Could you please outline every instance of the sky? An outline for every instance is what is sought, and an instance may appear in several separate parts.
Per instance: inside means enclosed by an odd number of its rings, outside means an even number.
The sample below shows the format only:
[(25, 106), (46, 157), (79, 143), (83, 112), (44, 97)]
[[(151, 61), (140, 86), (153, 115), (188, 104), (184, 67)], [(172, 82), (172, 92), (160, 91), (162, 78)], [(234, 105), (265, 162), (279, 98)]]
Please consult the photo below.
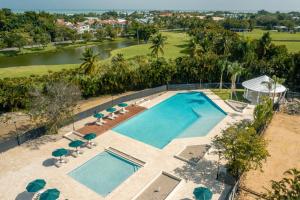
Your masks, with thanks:
[(175, 10), (221, 10), (244, 11), (254, 11), (263, 9), (271, 11), (300, 11), (300, 0), (0, 0), (0, 8), (22, 9), (37, 10), (62, 9), (100, 9), (98, 10), (107, 9), (145, 9), (149, 10), (153, 9), (166, 10), (164, 9)]

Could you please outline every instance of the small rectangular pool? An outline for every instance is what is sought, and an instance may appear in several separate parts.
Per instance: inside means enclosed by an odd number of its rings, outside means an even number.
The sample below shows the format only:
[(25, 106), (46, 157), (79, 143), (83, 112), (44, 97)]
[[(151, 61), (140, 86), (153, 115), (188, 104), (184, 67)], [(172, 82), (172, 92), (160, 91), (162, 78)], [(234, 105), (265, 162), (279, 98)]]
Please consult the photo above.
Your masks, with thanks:
[(190, 92), (186, 93), (179, 93), (175, 95), (147, 110), (113, 128), (114, 131), (153, 146), (161, 149), (169, 143), (175, 138), (184, 137), (194, 137), (207, 135), (210, 130), (226, 116), (226, 113), (213, 102), (202, 92)]
[(67, 174), (77, 181), (104, 197), (110, 193), (123, 182), (141, 167), (135, 164), (112, 153), (104, 151), (91, 159), (79, 167)]

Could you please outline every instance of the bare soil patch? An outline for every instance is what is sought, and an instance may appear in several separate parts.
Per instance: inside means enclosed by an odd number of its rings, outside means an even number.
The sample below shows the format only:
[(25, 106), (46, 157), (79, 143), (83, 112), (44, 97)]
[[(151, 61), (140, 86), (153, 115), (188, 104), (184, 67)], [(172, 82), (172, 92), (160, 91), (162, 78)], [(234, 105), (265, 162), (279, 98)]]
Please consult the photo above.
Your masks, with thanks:
[[(261, 193), (266, 192), (266, 189), (271, 189), (271, 180), (279, 181), (284, 177), (283, 174), (285, 171), (291, 168), (296, 168), (300, 169), (300, 127), (300, 116), (294, 115), (290, 115), (279, 113), (275, 114), (272, 120), (263, 137), (268, 141), (268, 149), (270, 156), (267, 161), (263, 166), (262, 171), (258, 170), (253, 170), (247, 173), (243, 178), (242, 185), (256, 192)], [(256, 198), (251, 195), (242, 194), (240, 199), (245, 200), (251, 200)]]

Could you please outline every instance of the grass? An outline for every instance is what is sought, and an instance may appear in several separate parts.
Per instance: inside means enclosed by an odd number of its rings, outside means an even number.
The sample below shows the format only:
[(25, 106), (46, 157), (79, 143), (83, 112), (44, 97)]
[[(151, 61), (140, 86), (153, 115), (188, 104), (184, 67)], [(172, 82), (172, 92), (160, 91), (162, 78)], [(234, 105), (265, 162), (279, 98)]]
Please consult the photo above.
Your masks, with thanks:
[(68, 69), (75, 68), (79, 66), (79, 64), (65, 64), (61, 65), (40, 65), (28, 66), (14, 67), (4, 68), (0, 68), (0, 78), (11, 77), (24, 77), (32, 75), (41, 75), (49, 73), (49, 71), (53, 71), (53, 72), (57, 71), (61, 71), (63, 69)]
[[(168, 59), (174, 59), (180, 56), (184, 55), (184, 50), (187, 44), (189, 37), (186, 33), (176, 32), (162, 32), (163, 36), (167, 36), (166, 46), (165, 44), (164, 51), (164, 57)], [(112, 56), (113, 56), (119, 53), (123, 54), (125, 58), (130, 58), (139, 55), (146, 55), (151, 53), (150, 46), (151, 46), (151, 42), (147, 43), (149, 44), (144, 44), (131, 46), (125, 48), (117, 49), (111, 52)]]
[[(75, 68), (79, 66), (79, 64), (65, 64), (61, 65), (42, 65), (26, 66), (14, 67), (4, 68), (0, 68), (0, 78), (11, 77), (21, 77), (33, 75), (40, 75), (47, 74), (49, 70), (54, 71), (59, 71), (63, 69), (68, 69)], [(165, 52), (164, 57), (168, 58), (172, 58), (174, 59), (180, 56), (184, 55), (184, 50), (187, 44), (188, 40), (188, 35), (184, 33), (172, 32), (163, 32), (162, 34), (168, 37), (165, 47)], [(108, 62), (112, 56), (113, 56), (119, 53), (123, 54), (125, 58), (130, 58), (139, 55), (145, 55), (150, 54), (151, 50), (148, 48), (152, 45), (149, 43), (147, 44), (141, 44), (114, 50), (111, 53), (110, 58), (103, 60), (103, 62)], [(69, 45), (63, 48), (68, 48), (75, 47), (83, 44), (76, 44), (72, 45)], [(115, 40), (117, 41), (121, 40), (125, 38), (119, 38)], [(91, 42), (85, 45), (96, 44)], [(48, 50), (50, 52), (50, 46)]]
[[(231, 90), (229, 89), (212, 89), (210, 90), (222, 99), (222, 100), (226, 100), (230, 99), (231, 95)], [(244, 90), (245, 89), (237, 89), (236, 91), (236, 95), (237, 96), (233, 95), (233, 100), (235, 100), (239, 101), (244, 102), (246, 101), (243, 96)]]
[[(296, 33), (294, 34), (287, 32), (279, 32), (269, 31), (271, 35), (271, 37), (273, 41), (276, 45), (286, 45), (287, 49), (291, 52), (296, 52), (300, 51), (300, 33)], [(257, 39), (261, 38), (264, 33), (268, 31), (265, 30), (257, 29), (255, 29), (251, 32), (239, 33), (241, 35), (251, 39)]]

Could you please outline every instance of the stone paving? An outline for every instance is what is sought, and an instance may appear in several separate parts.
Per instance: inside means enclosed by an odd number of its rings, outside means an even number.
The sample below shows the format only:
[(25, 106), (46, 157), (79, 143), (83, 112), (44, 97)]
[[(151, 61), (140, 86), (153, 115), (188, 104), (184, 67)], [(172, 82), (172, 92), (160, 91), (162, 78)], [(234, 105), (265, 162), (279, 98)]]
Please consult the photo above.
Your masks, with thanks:
[[(175, 139), (162, 149), (159, 149), (109, 130), (99, 135), (95, 140), (99, 145), (91, 149), (83, 148), (84, 153), (77, 158), (69, 157), (69, 162), (61, 167), (57, 168), (53, 166), (53, 160), (51, 153), (54, 149), (63, 147), (68, 148), (68, 139), (61, 139), (62, 135), (72, 130), (73, 125), (67, 126), (61, 129), (59, 135), (53, 136), (46, 136), (8, 151), (0, 154), (0, 200), (13, 200), (11, 199), (23, 200), (30, 199), (31, 195), (25, 192), (25, 188), (28, 183), (34, 179), (41, 178), (45, 179), (47, 183), (46, 188), (56, 188), (61, 191), (60, 199), (79, 200), (87, 199), (88, 200), (100, 199), (115, 200), (127, 200), (134, 199), (136, 195), (142, 193), (150, 183), (164, 171), (181, 179), (180, 183), (167, 198), (170, 200), (193, 199), (193, 191), (195, 187), (204, 186), (210, 188), (213, 193), (213, 199), (223, 199), (230, 187), (220, 182), (216, 181), (217, 163), (217, 156), (213, 154), (207, 154), (201, 159), (197, 165), (191, 165), (173, 157), (187, 146), (192, 145), (201, 145), (210, 144), (212, 138), (216, 135), (220, 134), (222, 130), (237, 121), (244, 119), (252, 119), (253, 106), (249, 106), (243, 113), (238, 113), (232, 110), (226, 103), (213, 93), (208, 90), (204, 90), (207, 96), (226, 112), (229, 114), (219, 123), (204, 137), (182, 138)], [(68, 173), (80, 166), (104, 150), (110, 147), (114, 148), (138, 159), (146, 163), (145, 165), (104, 198), (90, 189), (71, 178)], [(149, 108), (176, 94), (179, 91), (169, 91), (149, 101), (142, 103), (141, 107)], [(95, 121), (94, 117), (89, 117), (74, 124), (76, 129), (82, 128), (85, 124)]]

